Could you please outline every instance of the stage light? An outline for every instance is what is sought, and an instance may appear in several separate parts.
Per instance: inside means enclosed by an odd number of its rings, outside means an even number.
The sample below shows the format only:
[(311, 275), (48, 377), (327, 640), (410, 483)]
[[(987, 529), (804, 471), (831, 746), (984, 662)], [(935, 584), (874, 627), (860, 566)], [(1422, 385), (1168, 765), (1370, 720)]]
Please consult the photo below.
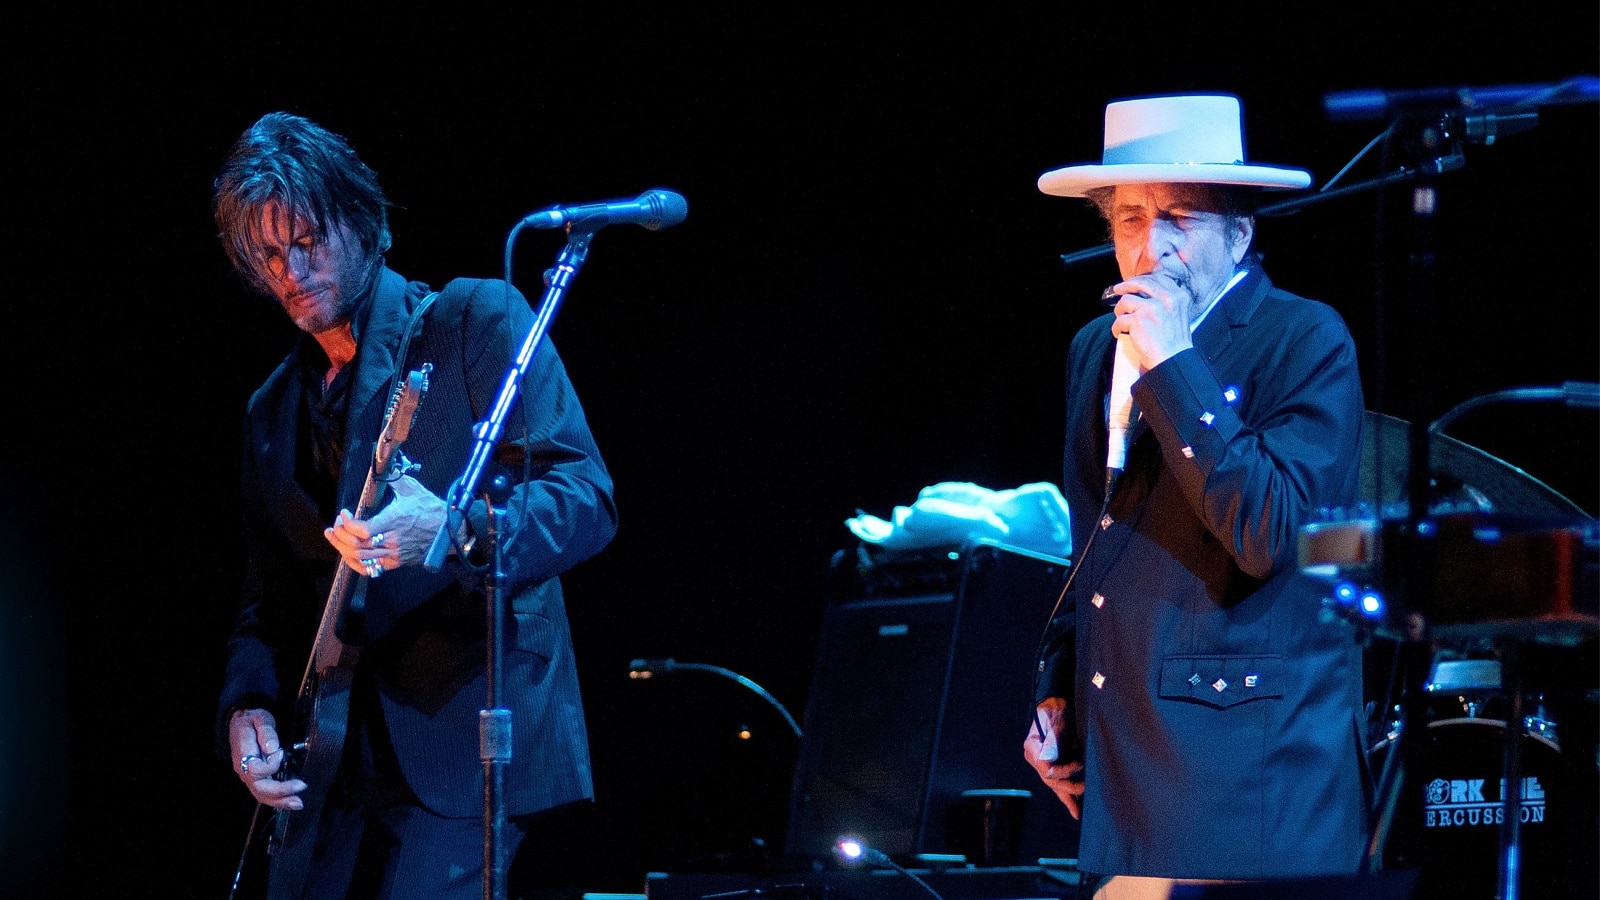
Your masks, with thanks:
[(1385, 604), (1383, 597), (1377, 590), (1369, 589), (1360, 594), (1358, 604), (1362, 613), (1370, 618), (1378, 619), (1382, 616)]
[(834, 853), (841, 863), (848, 865), (866, 864), (871, 866), (901, 869), (899, 865), (894, 862), (884, 853), (865, 844), (857, 838), (846, 836), (835, 842)]
[(943, 900), (940, 894), (930, 885), (915, 873), (898, 864), (886, 854), (865, 844), (855, 837), (845, 836), (836, 841), (833, 848), (835, 856), (846, 866), (867, 865), (895, 870), (916, 884), (934, 900)]
[(858, 840), (846, 837), (841, 839), (834, 844), (835, 855), (844, 863), (851, 864), (862, 861), (868, 848)]
[(1355, 583), (1348, 581), (1341, 581), (1334, 586), (1333, 596), (1340, 605), (1348, 607), (1353, 605), (1359, 593), (1359, 589)]

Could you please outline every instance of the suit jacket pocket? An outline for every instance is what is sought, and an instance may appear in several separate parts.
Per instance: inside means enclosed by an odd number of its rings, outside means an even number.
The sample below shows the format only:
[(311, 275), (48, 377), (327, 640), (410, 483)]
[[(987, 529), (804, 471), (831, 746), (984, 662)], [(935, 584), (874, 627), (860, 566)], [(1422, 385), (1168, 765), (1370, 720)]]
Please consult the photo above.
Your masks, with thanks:
[(1185, 655), (1164, 657), (1161, 668), (1159, 688), (1160, 697), (1164, 699), (1195, 701), (1215, 708), (1226, 708), (1254, 700), (1284, 697), (1287, 670), (1280, 655)]

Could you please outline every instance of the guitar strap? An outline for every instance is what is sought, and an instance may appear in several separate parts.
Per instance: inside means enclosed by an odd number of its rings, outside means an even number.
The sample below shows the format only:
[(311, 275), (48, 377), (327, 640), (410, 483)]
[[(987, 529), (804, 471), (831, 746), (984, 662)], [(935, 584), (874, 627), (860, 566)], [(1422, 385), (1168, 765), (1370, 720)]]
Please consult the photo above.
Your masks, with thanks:
[(391, 386), (390, 397), (398, 392), (407, 372), (405, 365), (409, 345), (424, 315), (439, 295), (439, 291), (430, 291), (418, 304), (407, 323), (395, 355), (396, 364), (395, 375)]

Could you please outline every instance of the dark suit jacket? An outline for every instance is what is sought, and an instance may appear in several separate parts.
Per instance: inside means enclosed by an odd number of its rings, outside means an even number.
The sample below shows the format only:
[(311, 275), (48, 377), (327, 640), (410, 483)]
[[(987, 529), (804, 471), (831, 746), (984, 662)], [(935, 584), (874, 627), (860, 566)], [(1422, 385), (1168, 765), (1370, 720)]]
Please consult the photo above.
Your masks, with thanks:
[[(497, 520), (502, 563), (501, 596), (509, 601), (501, 705), (511, 710), (514, 742), (503, 794), (508, 814), (524, 814), (592, 796), (592, 778), (571, 637), (558, 575), (602, 550), (616, 531), (612, 484), (560, 359), (547, 337), (534, 354), (496, 455), (517, 457), (506, 473), (517, 483)], [(466, 467), (474, 442), (473, 425), (486, 418), (534, 318), (527, 301), (503, 282), (460, 279), (448, 283), (421, 319), (404, 361), (395, 359), (407, 321), (429, 290), (386, 269), (353, 321), (359, 348), (346, 423), (346, 455), (337, 493), (340, 507), (356, 509), (397, 374), (432, 363), (429, 386), (400, 452), (421, 467), (413, 475), (441, 498)], [(367, 616), (360, 664), (374, 675), (384, 717), (404, 776), (424, 805), (442, 816), (473, 817), (483, 813), (483, 772), (479, 749), (479, 711), (486, 706), (484, 578), (453, 555), (437, 573), (412, 565), (364, 583)], [(281, 728), (286, 724), (339, 557), (321, 534), (330, 521), (295, 479), (295, 446), (303, 414), (299, 353), (314, 352), (305, 338), (252, 396), (246, 414), (242, 492), (248, 552), (243, 602), (230, 645), (219, 710), (258, 705), (273, 709)], [(520, 483), (524, 451), (532, 463), (532, 479)]]
[(1098, 873), (1201, 878), (1289, 877), (1356, 870), (1362, 852), (1366, 795), (1361, 734), (1361, 656), (1349, 626), (1319, 617), (1324, 588), (1295, 569), (1298, 529), (1316, 507), (1350, 503), (1355, 497), (1364, 404), (1353, 343), (1341, 318), (1328, 306), (1279, 290), (1256, 268), (1221, 300), (1195, 332), (1194, 345), (1138, 378), (1133, 394), (1143, 419), (1135, 425), (1124, 473), (1104, 509), (1107, 398), (1112, 352), (1109, 315), (1097, 318), (1076, 335), (1069, 354), (1064, 483), (1079, 561), (1067, 610), (1046, 655), (1044, 694), (1068, 698), (1087, 772), (1078, 861), (1084, 870)]

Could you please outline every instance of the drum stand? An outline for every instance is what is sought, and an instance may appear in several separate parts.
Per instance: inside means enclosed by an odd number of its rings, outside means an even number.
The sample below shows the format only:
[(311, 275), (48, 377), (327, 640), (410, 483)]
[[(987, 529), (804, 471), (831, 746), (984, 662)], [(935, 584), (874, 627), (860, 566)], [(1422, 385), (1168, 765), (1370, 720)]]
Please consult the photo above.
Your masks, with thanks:
[[(1399, 804), (1406, 772), (1418, 772), (1427, 737), (1428, 716), (1423, 681), (1417, 674), (1427, 672), (1432, 655), (1426, 642), (1409, 639), (1400, 645), (1398, 663), (1406, 675), (1400, 724), (1397, 735), (1378, 778), (1375, 806), (1367, 849), (1362, 862), (1362, 874), (1370, 874), (1381, 868), (1381, 861), (1397, 813), (1409, 816), (1420, 816), (1422, 810), (1409, 803), (1402, 811)], [(1523, 749), (1528, 733), (1526, 725), (1521, 640), (1510, 639), (1496, 643), (1501, 665), (1502, 688), (1509, 704), (1506, 714), (1502, 754), (1502, 786), (1497, 871), (1496, 900), (1519, 900), (1522, 877), (1521, 832), (1523, 797)], [(1421, 828), (1411, 831), (1415, 834), (1424, 833)]]
[[(1383, 854), (1388, 842), (1395, 815), (1400, 812), (1398, 804), (1407, 771), (1421, 771), (1420, 760), (1425, 732), (1413, 733), (1413, 725), (1425, 729), (1426, 709), (1423, 688), (1431, 656), (1428, 646), (1420, 640), (1404, 640), (1398, 646), (1396, 664), (1402, 674), (1401, 715), (1394, 739), (1377, 782), (1373, 815), (1369, 830), (1369, 841), (1362, 861), (1361, 872), (1364, 876), (1382, 869)], [(1420, 810), (1408, 806), (1403, 814), (1420, 818)]]
[(1522, 753), (1526, 729), (1523, 702), (1524, 697), (1520, 642), (1509, 638), (1500, 645), (1502, 689), (1507, 692), (1509, 705), (1504, 732), (1502, 818), (1500, 836), (1497, 896), (1501, 900), (1515, 900), (1520, 896), (1522, 783)]

